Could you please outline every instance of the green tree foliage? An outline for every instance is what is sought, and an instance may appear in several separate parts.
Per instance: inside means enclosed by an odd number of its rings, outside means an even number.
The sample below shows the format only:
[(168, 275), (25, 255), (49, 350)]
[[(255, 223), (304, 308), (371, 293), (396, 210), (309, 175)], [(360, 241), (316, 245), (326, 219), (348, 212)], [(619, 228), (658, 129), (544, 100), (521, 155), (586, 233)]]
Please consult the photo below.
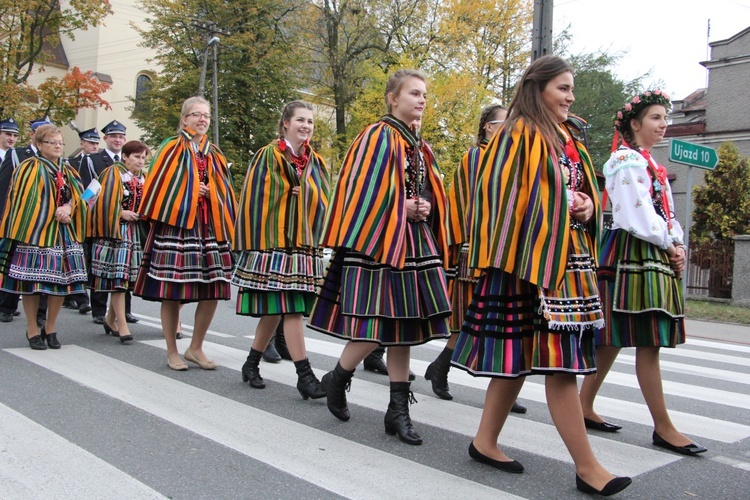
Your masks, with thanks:
[(52, 60), (54, 47), (59, 46), (61, 37), (74, 38), (75, 32), (99, 25), (111, 10), (108, 2), (99, 0), (72, 0), (62, 5), (59, 0), (28, 0), (24, 1), (3, 1), (0, 7), (0, 99), (0, 117), (12, 116), (20, 122), (48, 113), (54, 122), (68, 119), (80, 108), (109, 106), (99, 95), (108, 89), (108, 85), (100, 83), (91, 72), (82, 72), (76, 67), (71, 68), (67, 75), (61, 78), (48, 78), (39, 85), (31, 85), (28, 80), (43, 70), (44, 65)]
[(337, 159), (343, 156), (351, 136), (347, 131), (347, 122), (353, 103), (359, 96), (378, 62), (387, 59), (390, 46), (404, 27), (400, 17), (404, 11), (413, 12), (414, 7), (421, 0), (394, 0), (387, 2), (372, 0), (316, 0), (309, 3), (299, 27), (303, 32), (309, 68), (308, 83), (317, 96), (333, 105), (335, 112), (335, 147), (333, 152)]
[(532, 2), (528, 0), (446, 0), (443, 5), (444, 13), (442, 17), (440, 42), (438, 52), (434, 58), (436, 65), (459, 72), (465, 72), (475, 76), (482, 87), (493, 92), (497, 99), (506, 104), (510, 102), (514, 84), (528, 64), (533, 12)]
[[(144, 99), (144, 105), (133, 111), (133, 117), (141, 128), (145, 130), (148, 143), (153, 147), (175, 133), (179, 120), (180, 107), (184, 99), (197, 94), (206, 42), (213, 33), (220, 37), (218, 64), (220, 146), (234, 166), (235, 187), (241, 186), (246, 168), (253, 152), (266, 144), (275, 137), (280, 112), (286, 102), (296, 98), (306, 98), (299, 90), (300, 60), (296, 44), (296, 27), (292, 22), (295, 12), (305, 3), (285, 0), (186, 0), (179, 2), (168, 0), (142, 0), (141, 6), (150, 16), (149, 27), (135, 27), (143, 37), (143, 45), (157, 50), (157, 60), (162, 68)], [(206, 98), (212, 99), (210, 54), (206, 82)]]
[(734, 143), (726, 142), (718, 148), (719, 162), (715, 169), (706, 173), (704, 179), (704, 185), (695, 187), (693, 193), (695, 207), (692, 216), (692, 225), (690, 235), (691, 246), (696, 246), (718, 240), (729, 240), (735, 235), (750, 234), (750, 167), (747, 156), (741, 155)]
[(614, 75), (612, 70), (621, 55), (596, 52), (568, 56), (567, 59), (574, 68), (575, 78), (575, 102), (571, 109), (572, 113), (586, 120), (588, 124), (586, 135), (589, 150), (595, 169), (600, 170), (609, 157), (614, 130), (613, 122), (616, 111), (621, 108), (630, 96), (634, 94), (641, 84), (641, 78), (628, 82), (622, 81)]

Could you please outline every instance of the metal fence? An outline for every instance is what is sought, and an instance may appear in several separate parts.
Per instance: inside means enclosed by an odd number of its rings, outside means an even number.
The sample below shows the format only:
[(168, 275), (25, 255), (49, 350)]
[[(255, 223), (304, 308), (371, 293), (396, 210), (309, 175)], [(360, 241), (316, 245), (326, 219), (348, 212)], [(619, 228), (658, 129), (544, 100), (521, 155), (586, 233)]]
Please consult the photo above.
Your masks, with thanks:
[(718, 240), (710, 243), (690, 245), (687, 267), (687, 292), (691, 295), (715, 298), (730, 299), (732, 295), (732, 279), (734, 260), (734, 240)]

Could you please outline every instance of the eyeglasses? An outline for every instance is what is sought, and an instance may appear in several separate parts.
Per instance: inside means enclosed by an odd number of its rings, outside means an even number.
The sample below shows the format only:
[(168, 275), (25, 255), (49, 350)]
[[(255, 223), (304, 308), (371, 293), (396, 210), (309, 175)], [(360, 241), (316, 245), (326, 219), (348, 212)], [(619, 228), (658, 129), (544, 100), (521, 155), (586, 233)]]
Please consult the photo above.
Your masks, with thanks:
[(486, 122), (488, 124), (498, 124), (503, 123), (506, 121), (504, 120), (494, 120)]
[(40, 141), (42, 142), (49, 145), (56, 146), (65, 146), (65, 143), (61, 141)]
[(211, 118), (211, 115), (208, 113), (193, 112), (185, 115), (186, 117), (189, 116), (197, 119), (202, 117), (203, 118), (207, 120)]

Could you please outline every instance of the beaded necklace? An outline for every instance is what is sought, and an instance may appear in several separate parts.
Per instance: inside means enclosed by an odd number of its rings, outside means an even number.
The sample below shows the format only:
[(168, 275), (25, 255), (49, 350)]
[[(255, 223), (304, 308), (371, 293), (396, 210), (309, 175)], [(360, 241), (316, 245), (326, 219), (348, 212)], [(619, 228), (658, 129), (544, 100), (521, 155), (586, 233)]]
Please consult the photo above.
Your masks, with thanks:
[[(202, 152), (198, 150), (198, 145), (191, 142), (195, 155), (195, 160), (198, 172), (198, 181), (207, 185), (208, 185), (208, 175), (207, 171), (208, 159)], [(209, 222), (209, 207), (204, 196), (199, 196), (198, 205), (200, 217), (204, 224)]]

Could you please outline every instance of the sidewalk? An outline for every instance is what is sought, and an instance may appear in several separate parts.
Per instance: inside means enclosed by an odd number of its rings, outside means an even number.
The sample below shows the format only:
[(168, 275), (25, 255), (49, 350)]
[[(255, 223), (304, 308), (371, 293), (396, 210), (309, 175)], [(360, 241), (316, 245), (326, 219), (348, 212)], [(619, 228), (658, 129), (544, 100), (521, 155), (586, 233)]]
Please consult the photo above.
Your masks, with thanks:
[(688, 338), (697, 338), (750, 345), (750, 326), (726, 323), (718, 323), (694, 320), (686, 319), (686, 330)]

